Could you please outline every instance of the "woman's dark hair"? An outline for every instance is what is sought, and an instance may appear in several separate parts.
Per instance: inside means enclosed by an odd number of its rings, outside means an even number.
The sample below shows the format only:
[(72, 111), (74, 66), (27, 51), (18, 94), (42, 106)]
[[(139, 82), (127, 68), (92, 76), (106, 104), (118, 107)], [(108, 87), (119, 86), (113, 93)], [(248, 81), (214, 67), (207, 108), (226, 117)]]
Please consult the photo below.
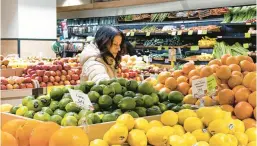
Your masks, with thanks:
[(136, 50), (135, 52), (134, 46), (128, 41), (126, 39), (122, 50), (122, 55), (126, 55), (129, 54), (131, 56), (136, 55)]
[[(122, 32), (118, 29), (114, 27), (108, 26), (104, 26), (100, 28), (99, 29), (95, 35), (95, 42), (99, 49), (101, 54), (101, 56), (105, 62), (109, 65), (111, 64), (109, 62), (108, 64), (107, 58), (108, 56), (113, 58), (115, 61), (115, 68), (117, 69), (119, 64), (121, 60), (121, 54), (124, 42), (125, 37)], [(115, 36), (116, 36), (119, 35), (122, 37), (122, 41), (120, 45), (120, 49), (121, 49), (118, 53), (116, 57), (116, 58), (109, 52), (108, 47), (112, 46), (113, 40)]]

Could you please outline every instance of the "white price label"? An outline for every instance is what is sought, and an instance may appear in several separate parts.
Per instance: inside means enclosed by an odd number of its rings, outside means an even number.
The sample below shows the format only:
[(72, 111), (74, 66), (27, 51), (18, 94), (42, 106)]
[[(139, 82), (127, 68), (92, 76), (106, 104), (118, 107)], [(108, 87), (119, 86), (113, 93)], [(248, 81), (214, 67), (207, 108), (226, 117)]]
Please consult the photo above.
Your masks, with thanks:
[(151, 64), (152, 61), (152, 57), (149, 57), (148, 60)]
[(206, 78), (202, 78), (200, 79), (192, 80), (192, 92), (194, 97), (196, 98), (200, 98), (206, 95), (207, 91), (207, 82)]
[(200, 35), (204, 32), (202, 30), (198, 30), (198, 34)]
[(176, 31), (173, 31), (172, 34), (172, 36), (175, 36), (176, 35)]
[(76, 104), (82, 108), (92, 110), (94, 110), (94, 108), (90, 100), (91, 99), (89, 99), (87, 94), (85, 94), (79, 90), (77, 90), (69, 89), (69, 92), (73, 100)]
[(167, 57), (165, 60), (165, 63), (169, 63), (169, 59)]

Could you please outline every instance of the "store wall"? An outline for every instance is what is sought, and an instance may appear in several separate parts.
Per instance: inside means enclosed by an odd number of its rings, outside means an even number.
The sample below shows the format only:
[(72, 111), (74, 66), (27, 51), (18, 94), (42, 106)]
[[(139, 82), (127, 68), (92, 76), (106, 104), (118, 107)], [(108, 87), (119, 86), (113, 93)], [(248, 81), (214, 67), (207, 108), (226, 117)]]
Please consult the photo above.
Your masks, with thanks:
[(87, 4), (91, 2), (91, 0), (58, 0), (56, 1), (57, 3), (57, 7), (66, 6), (72, 6), (76, 5)]
[(1, 55), (7, 56), (9, 54), (18, 54), (18, 41), (16, 40), (1, 40)]

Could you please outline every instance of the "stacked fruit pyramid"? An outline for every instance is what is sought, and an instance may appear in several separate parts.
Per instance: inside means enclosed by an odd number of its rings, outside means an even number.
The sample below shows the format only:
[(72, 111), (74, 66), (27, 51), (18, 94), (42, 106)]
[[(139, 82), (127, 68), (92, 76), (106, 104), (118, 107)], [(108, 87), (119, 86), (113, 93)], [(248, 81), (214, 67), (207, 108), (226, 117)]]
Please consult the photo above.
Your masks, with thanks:
[[(134, 80), (128, 80), (121, 78), (101, 81), (97, 84), (93, 82), (89, 81), (76, 86), (66, 86), (62, 88), (58, 88), (56, 87), (52, 89), (49, 95), (42, 95), (38, 97), (28, 96), (22, 99), (22, 106), (15, 106), (9, 111), (14, 114), (43, 121), (53, 121), (63, 126), (72, 126), (83, 125), (86, 121), (88, 125), (97, 123), (115, 121), (122, 113), (127, 113), (131, 115), (135, 118), (147, 116), (159, 115), (169, 109), (176, 111), (186, 108), (192, 108), (188, 105), (182, 105), (182, 101), (184, 96), (181, 92), (175, 91), (168, 93), (160, 91), (161, 92), (156, 92), (151, 83), (146, 81), (139, 83)], [(86, 93), (93, 104), (94, 111), (82, 109), (74, 103), (68, 89), (70, 88)]]
[(170, 110), (166, 111), (161, 115), (160, 120), (156, 120), (148, 121), (143, 118), (134, 119), (130, 114), (124, 114), (120, 115), (114, 124), (105, 134), (102, 139), (96, 139), (90, 142), (86, 132), (81, 128), (73, 126), (61, 127), (57, 124), (53, 122), (43, 122), (35, 120), (24, 120), (18, 119), (10, 121), (3, 125), (1, 133), (2, 137), (1, 144), (3, 146), (21, 146), (25, 145), (36, 146), (110, 146), (118, 145), (129, 146), (145, 146), (149, 145), (158, 146), (256, 146), (256, 134), (257, 132), (255, 127), (250, 128), (246, 128), (241, 120), (232, 118), (230, 112), (223, 111), (220, 107), (203, 107), (195, 111), (188, 109), (184, 109), (176, 113)]

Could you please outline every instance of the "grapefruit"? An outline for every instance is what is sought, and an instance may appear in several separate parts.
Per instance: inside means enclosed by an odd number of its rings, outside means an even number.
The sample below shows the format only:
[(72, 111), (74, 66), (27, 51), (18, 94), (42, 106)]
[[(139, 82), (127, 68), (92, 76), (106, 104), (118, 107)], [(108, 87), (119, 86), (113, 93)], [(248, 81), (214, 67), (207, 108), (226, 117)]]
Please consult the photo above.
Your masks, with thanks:
[(235, 106), (234, 111), (235, 114), (238, 119), (243, 120), (251, 117), (252, 115), (253, 109), (251, 105), (247, 102), (243, 101), (240, 102)]
[(5, 132), (1, 131), (1, 146), (18, 146), (17, 140), (16, 140), (12, 134)]
[(222, 56), (221, 59), (221, 63), (224, 65), (226, 65), (226, 62), (227, 58), (231, 56), (230, 54), (226, 54)]
[(164, 85), (160, 83), (158, 83), (158, 84), (154, 86), (154, 89), (158, 91), (161, 90), (162, 87), (163, 89)]
[(188, 78), (184, 76), (180, 76), (177, 78), (177, 82), (178, 84), (184, 82), (188, 82)]
[(232, 71), (232, 75), (237, 75), (243, 78), (243, 74), (239, 71)]
[(230, 68), (228, 66), (224, 65), (220, 66), (216, 71), (216, 74), (218, 78), (225, 80), (229, 79), (232, 73)]
[(221, 61), (218, 59), (213, 59), (215, 60), (211, 60), (208, 64), (209, 65), (218, 65), (218, 66), (222, 65)]
[(240, 64), (239, 63), (238, 59), (234, 56), (229, 56), (226, 60), (226, 65), (236, 64)]
[(187, 95), (189, 88), (190, 90), (190, 85), (188, 83), (184, 82), (180, 83), (179, 83), (177, 87), (177, 90), (181, 92), (182, 94)]
[(15, 137), (16, 133), (16, 130), (21, 126), (25, 124), (26, 120), (20, 119), (17, 119), (9, 121), (2, 126), (2, 131), (9, 133)]
[(248, 98), (248, 101), (254, 109), (256, 106), (256, 91), (255, 91), (251, 93)]
[(220, 106), (222, 110), (229, 112), (233, 112), (234, 110), (233, 106), (226, 104), (224, 105), (222, 105)]
[(182, 70), (176, 70), (172, 72), (172, 77), (177, 78), (180, 76), (184, 75), (183, 74)]
[(241, 88), (243, 89), (239, 89), (235, 94), (235, 102), (237, 103), (241, 101), (248, 101), (248, 98), (250, 94), (251, 93), (249, 89), (245, 88)]
[(254, 65), (254, 63), (252, 63), (247, 60), (244, 60), (240, 62), (240, 66), (243, 72), (244, 71), (250, 71), (248, 72), (253, 71)]
[(248, 118), (243, 120), (246, 130), (250, 128), (256, 127), (256, 121), (255, 120), (251, 118)]
[(251, 82), (249, 86), (249, 89), (252, 91), (256, 91), (256, 78), (254, 78)]
[(213, 72), (215, 73), (219, 66), (219, 65), (214, 64), (209, 66), (211, 67)]
[(240, 62), (244, 60), (246, 60), (246, 56), (242, 55), (238, 55), (240, 56), (236, 56), (237, 60)]
[(166, 79), (169, 77), (171, 77), (171, 73), (169, 72), (161, 72), (158, 76), (157, 80), (158, 80), (159, 83), (165, 84)]
[(228, 83), (229, 87), (232, 88), (233, 88), (238, 85), (242, 85), (241, 84), (243, 80), (243, 78), (237, 75), (233, 75), (229, 78)]
[(191, 70), (188, 75), (188, 78), (190, 78), (194, 76), (200, 76), (200, 74), (198, 70), (194, 69), (195, 70)]
[(177, 82), (175, 78), (171, 77), (168, 77), (165, 82), (165, 87), (171, 89), (169, 90), (174, 90), (177, 86)]
[(200, 77), (207, 77), (213, 74), (213, 71), (211, 67), (207, 66), (203, 67), (200, 71)]
[(232, 90), (228, 89), (224, 89), (222, 90), (218, 93), (219, 99), (219, 104), (221, 105), (230, 104), (228, 105), (233, 105), (234, 104), (234, 100), (235, 96), (234, 98), (234, 92)]
[(246, 74), (243, 79), (243, 85), (248, 88), (249, 88), (252, 80), (256, 78), (256, 73), (254, 72), (250, 72)]
[(188, 74), (191, 70), (195, 69), (195, 67), (194, 63), (188, 62), (189, 63), (185, 63), (182, 68), (182, 72), (185, 74)]
[(246, 87), (242, 85), (237, 85), (239, 86), (236, 86), (232, 89), (235, 94), (239, 89), (244, 88)]
[(241, 67), (237, 64), (230, 64), (229, 67), (232, 71), (232, 72), (235, 71), (241, 72)]

